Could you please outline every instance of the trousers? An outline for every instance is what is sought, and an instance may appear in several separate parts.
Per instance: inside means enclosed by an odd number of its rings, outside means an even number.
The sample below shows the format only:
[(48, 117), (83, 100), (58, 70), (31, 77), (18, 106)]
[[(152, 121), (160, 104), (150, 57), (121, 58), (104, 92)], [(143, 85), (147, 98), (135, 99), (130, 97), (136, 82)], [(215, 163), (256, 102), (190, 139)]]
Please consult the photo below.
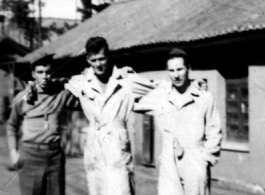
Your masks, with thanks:
[(132, 165), (132, 158), (130, 148), (130, 143), (128, 137), (128, 131), (124, 128), (124, 123), (118, 122), (112, 122), (114, 123), (109, 123), (104, 126), (100, 127), (100, 130), (92, 129), (88, 132), (87, 137), (87, 141), (86, 145), (84, 149), (84, 162), (85, 168), (87, 175), (87, 179), (89, 195), (134, 195), (134, 185)]
[(134, 179), (132, 174), (125, 170), (113, 168), (108, 167), (110, 168), (104, 168), (100, 170), (92, 170), (94, 171), (89, 170), (85, 173), (87, 173), (87, 180), (89, 195), (134, 195)]
[(178, 172), (179, 170), (179, 175), (183, 185), (184, 193), (186, 195), (209, 195), (210, 191), (209, 186), (210, 186), (209, 181), (209, 163), (205, 160), (203, 158), (199, 150), (193, 149), (195, 150), (186, 150), (182, 159), (178, 160), (177, 164)]
[(22, 164), (22, 168), (19, 173), (19, 179), (21, 195), (65, 195), (65, 157), (62, 148), (48, 149), (40, 149), (34, 148), (22, 147), (20, 153), (20, 163)]

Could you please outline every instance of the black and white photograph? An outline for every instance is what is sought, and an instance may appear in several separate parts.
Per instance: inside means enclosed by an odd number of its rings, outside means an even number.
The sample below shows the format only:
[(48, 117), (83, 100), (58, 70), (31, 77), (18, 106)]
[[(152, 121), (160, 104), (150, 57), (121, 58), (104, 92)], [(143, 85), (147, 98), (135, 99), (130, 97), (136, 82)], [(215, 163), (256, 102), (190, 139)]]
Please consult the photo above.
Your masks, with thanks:
[(265, 43), (265, 0), (0, 0), (0, 195), (265, 195), (265, 53), (263, 47)]

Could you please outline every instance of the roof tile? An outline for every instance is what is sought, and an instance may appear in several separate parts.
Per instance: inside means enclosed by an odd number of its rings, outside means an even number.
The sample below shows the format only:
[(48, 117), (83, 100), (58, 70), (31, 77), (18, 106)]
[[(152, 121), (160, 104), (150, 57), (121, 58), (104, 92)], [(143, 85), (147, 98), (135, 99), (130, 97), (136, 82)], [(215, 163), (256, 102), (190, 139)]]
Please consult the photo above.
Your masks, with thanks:
[(84, 47), (85, 42), (88, 37), (95, 36), (103, 36), (107, 38), (111, 49), (116, 50), (135, 46), (162, 43), (175, 42), (186, 42), (204, 39), (224, 35), (230, 33), (240, 32), (265, 28), (265, 15), (264, 17), (265, 4), (265, 0), (171, 0), (133, 0), (126, 3), (125, 2), (111, 5), (110, 7), (81, 24), (79, 26), (63, 35), (57, 40), (52, 43), (37, 50), (23, 58), (19, 61), (33, 61), (40, 57), (45, 53), (55, 53), (55, 58), (60, 58), (64, 56), (68, 56), (72, 57), (78, 55), (83, 55), (79, 53)]

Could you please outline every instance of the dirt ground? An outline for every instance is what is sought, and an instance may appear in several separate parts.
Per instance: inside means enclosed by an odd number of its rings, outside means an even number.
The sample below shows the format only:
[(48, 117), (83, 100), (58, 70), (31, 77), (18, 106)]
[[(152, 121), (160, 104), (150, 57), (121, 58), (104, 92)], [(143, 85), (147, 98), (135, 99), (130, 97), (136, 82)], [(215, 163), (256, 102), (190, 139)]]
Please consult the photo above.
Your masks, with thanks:
[[(18, 195), (21, 193), (19, 192), (18, 177), (19, 171), (11, 170), (9, 164), (9, 158), (8, 151), (5, 138), (2, 136), (0, 136), (0, 195)], [(87, 195), (87, 186), (85, 172), (83, 164), (83, 158), (68, 158), (66, 165), (66, 195)], [(135, 176), (136, 184), (136, 194), (143, 195), (156, 194), (156, 181), (149, 176), (145, 176), (145, 173), (141, 173), (140, 169)]]
[[(14, 170), (10, 169), (9, 164), (9, 159), (7, 147), (6, 140), (4, 136), (0, 136), (0, 195), (19, 195), (18, 176), (19, 172)], [(87, 195), (87, 188), (85, 172), (83, 164), (83, 158), (68, 158), (66, 165), (66, 195)], [(157, 173), (153, 170), (155, 169), (139, 166), (135, 168), (135, 175), (136, 191), (136, 195), (157, 195)], [(230, 191), (226, 189), (219, 188), (213, 185), (212, 191), (212, 195), (239, 195), (243, 193)]]

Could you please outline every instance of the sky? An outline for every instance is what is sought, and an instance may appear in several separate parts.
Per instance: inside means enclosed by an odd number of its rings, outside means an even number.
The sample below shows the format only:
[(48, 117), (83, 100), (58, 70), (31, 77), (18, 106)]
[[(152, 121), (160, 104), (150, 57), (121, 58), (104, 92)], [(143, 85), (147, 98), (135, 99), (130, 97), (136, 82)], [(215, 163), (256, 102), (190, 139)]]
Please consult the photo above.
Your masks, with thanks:
[[(80, 13), (76, 11), (77, 7), (82, 7), (81, 1), (79, 0), (41, 0), (42, 3), (44, 3), (44, 5), (42, 8), (42, 17), (46, 18), (47, 17), (57, 18), (70, 19), (79, 19), (81, 18), (81, 14)], [(35, 10), (36, 10), (34, 15), (37, 17), (38, 15), (38, 1), (40, 0), (35, 0)]]

